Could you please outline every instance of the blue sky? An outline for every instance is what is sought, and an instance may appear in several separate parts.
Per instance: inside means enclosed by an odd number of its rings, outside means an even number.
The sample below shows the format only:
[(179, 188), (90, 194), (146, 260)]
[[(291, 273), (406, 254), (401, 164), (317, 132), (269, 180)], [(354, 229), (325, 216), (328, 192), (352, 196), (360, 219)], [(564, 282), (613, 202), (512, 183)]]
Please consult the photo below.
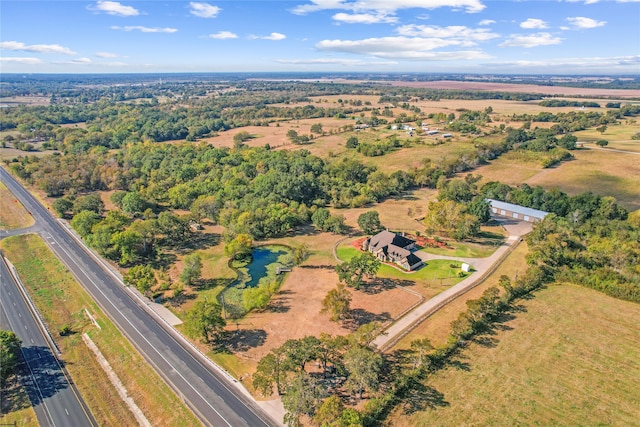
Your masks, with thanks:
[(558, 0), (506, 1), (484, 0), (405, 0), (193, 1), (52, 1), (2, 0), (0, 4), (0, 72), (78, 73), (171, 72), (303, 71), (525, 73), (600, 74), (640, 74), (640, 0)]

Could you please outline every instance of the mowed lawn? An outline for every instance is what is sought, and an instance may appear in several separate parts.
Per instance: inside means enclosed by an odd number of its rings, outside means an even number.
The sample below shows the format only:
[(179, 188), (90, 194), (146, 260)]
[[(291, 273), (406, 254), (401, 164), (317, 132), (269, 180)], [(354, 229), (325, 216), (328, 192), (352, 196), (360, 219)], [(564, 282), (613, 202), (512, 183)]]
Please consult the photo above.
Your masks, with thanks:
[(640, 305), (615, 299), (589, 289), (571, 285), (553, 285), (536, 293), (533, 299), (521, 302), (522, 311), (515, 314), (515, 318), (501, 325), (484, 345), (473, 343), (458, 356), (452, 366), (436, 373), (428, 381), (428, 387), (423, 403), (432, 407), (412, 414), (403, 414), (399, 409), (390, 416), (390, 424), (396, 426), (433, 426), (492, 425), (496, 426), (537, 425), (593, 426), (600, 425), (637, 426), (640, 416)]

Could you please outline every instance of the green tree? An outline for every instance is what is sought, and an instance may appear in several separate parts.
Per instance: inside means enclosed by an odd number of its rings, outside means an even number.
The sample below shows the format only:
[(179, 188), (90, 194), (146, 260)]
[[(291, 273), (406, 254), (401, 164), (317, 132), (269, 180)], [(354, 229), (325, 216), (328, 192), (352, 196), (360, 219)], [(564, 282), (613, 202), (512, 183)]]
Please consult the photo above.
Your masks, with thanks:
[(423, 367), (429, 368), (429, 361), (428, 354), (434, 348), (429, 339), (427, 337), (422, 339), (417, 339), (412, 341), (410, 345), (414, 358), (414, 368)]
[(371, 235), (376, 233), (383, 229), (383, 227), (380, 221), (378, 211), (370, 211), (362, 214), (358, 217), (357, 221), (358, 225), (362, 231), (366, 234)]
[(297, 143), (299, 136), (297, 132), (295, 130), (291, 129), (287, 131), (286, 135), (289, 140), (293, 143)]
[(344, 405), (341, 399), (337, 395), (332, 395), (323, 400), (316, 412), (313, 420), (319, 427), (336, 427), (340, 425), (339, 422), (344, 410)]
[(73, 217), (70, 223), (71, 226), (80, 236), (84, 238), (91, 234), (93, 226), (99, 223), (101, 218), (100, 215), (92, 211), (86, 210), (78, 213)]
[(115, 252), (119, 254), (119, 258), (118, 263), (121, 265), (125, 265), (135, 263), (139, 257), (139, 251), (142, 246), (143, 239), (140, 234), (132, 230), (127, 229), (120, 232), (114, 233), (111, 237), (111, 243)]
[(568, 150), (572, 150), (576, 149), (577, 145), (578, 138), (574, 135), (572, 134), (564, 134), (558, 141), (558, 145)]
[(291, 370), (304, 371), (307, 363), (318, 358), (318, 350), (321, 343), (319, 339), (313, 336), (307, 336), (301, 339), (290, 339), (285, 342), (282, 347), (287, 356), (287, 363)]
[(147, 202), (142, 198), (138, 192), (128, 192), (122, 199), (122, 210), (127, 214), (134, 216), (141, 214), (147, 207)]
[(68, 212), (72, 209), (73, 205), (73, 202), (64, 197), (54, 200), (54, 201), (52, 205), (53, 209), (55, 210), (59, 217), (64, 218), (67, 212)]
[(278, 282), (264, 282), (259, 284), (259, 286), (245, 289), (242, 294), (243, 302), (246, 311), (248, 312), (255, 309), (260, 310), (266, 309), (269, 303), (271, 298), (276, 292), (278, 288)]
[(125, 283), (136, 287), (139, 291), (145, 295), (147, 295), (151, 288), (156, 285), (157, 281), (155, 275), (151, 266), (147, 264), (148, 265), (137, 265), (131, 268), (124, 274), (123, 278)]
[(321, 134), (323, 133), (323, 127), (321, 123), (315, 123), (311, 126), (310, 130), (312, 133)]
[(601, 133), (602, 134), (604, 134), (606, 131), (608, 127), (606, 125), (602, 125), (598, 127), (597, 126), (596, 131), (597, 131)]
[(599, 147), (604, 147), (608, 145), (609, 144), (608, 140), (601, 139), (597, 141), (596, 140), (596, 145), (601, 146)]
[(202, 267), (202, 262), (200, 254), (196, 253), (188, 254), (184, 259), (184, 265), (183, 270), (180, 276), (181, 283), (186, 286), (191, 286), (195, 282), (200, 279), (201, 275)]
[(205, 298), (196, 302), (193, 308), (187, 313), (186, 320), (185, 331), (191, 338), (200, 338), (204, 343), (209, 343), (221, 333), (226, 323), (221, 314), (222, 310), (220, 305)]
[(246, 131), (241, 131), (234, 135), (233, 139), (234, 143), (243, 143), (248, 140), (252, 138), (250, 133)]
[(319, 228), (323, 230), (325, 226), (325, 222), (329, 219), (331, 215), (328, 209), (324, 208), (318, 208), (312, 215), (311, 219), (314, 225)]
[(293, 264), (296, 265), (300, 265), (309, 256), (309, 249), (307, 245), (303, 244), (295, 248), (293, 255)]
[(122, 202), (124, 198), (128, 193), (126, 191), (118, 190), (120, 191), (115, 191), (110, 197), (111, 202), (119, 208), (122, 209)]
[(216, 196), (208, 196), (204, 195), (198, 197), (191, 206), (191, 212), (199, 219), (203, 218), (207, 218), (213, 221), (215, 221), (217, 213), (217, 207), (218, 205)]
[(345, 229), (345, 217), (342, 215), (331, 215), (324, 223), (323, 230), (328, 231), (338, 234), (342, 233)]
[(336, 270), (339, 280), (347, 285), (356, 289), (359, 289), (364, 280), (364, 276), (373, 277), (377, 272), (381, 263), (379, 259), (369, 252), (363, 252), (358, 255), (354, 256), (350, 261), (342, 263), (336, 266)]
[(252, 247), (253, 241), (248, 234), (238, 234), (235, 238), (225, 245), (224, 251), (226, 255), (233, 259), (238, 260), (246, 259), (251, 257)]
[(295, 375), (282, 399), (283, 406), (286, 411), (283, 421), (289, 426), (297, 427), (301, 426), (300, 418), (303, 414), (312, 417), (321, 403), (322, 399), (326, 394), (318, 381), (305, 372), (300, 372)]
[(348, 378), (345, 384), (345, 388), (362, 399), (364, 391), (374, 391), (378, 389), (380, 372), (383, 364), (383, 360), (381, 355), (366, 347), (356, 346), (347, 351), (344, 356), (344, 363), (348, 373)]
[(346, 148), (357, 148), (359, 144), (359, 141), (357, 137), (353, 136), (352, 136), (348, 138), (346, 142)]
[(330, 313), (330, 321), (338, 321), (346, 317), (349, 313), (351, 300), (352, 298), (350, 292), (346, 289), (345, 284), (339, 283), (336, 288), (329, 291), (323, 300), (321, 313)]
[(273, 385), (276, 384), (276, 390), (279, 395), (283, 394), (287, 378), (287, 371), (285, 367), (286, 357), (285, 351), (280, 348), (275, 348), (260, 360), (253, 375), (253, 387), (257, 390), (264, 396), (270, 396), (273, 391)]
[(104, 210), (104, 204), (98, 194), (87, 194), (89, 195), (79, 197), (74, 201), (73, 206), (73, 210), (75, 214), (79, 213), (83, 211), (91, 211), (101, 215)]
[(4, 388), (9, 378), (15, 373), (20, 357), (21, 340), (16, 335), (13, 331), (4, 330), (0, 330), (0, 386)]

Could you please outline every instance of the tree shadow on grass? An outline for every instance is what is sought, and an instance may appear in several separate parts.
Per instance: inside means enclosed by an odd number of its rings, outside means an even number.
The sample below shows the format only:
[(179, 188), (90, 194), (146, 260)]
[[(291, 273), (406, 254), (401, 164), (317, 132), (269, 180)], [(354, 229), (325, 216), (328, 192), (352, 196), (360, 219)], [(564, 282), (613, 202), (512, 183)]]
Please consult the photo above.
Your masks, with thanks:
[(403, 414), (408, 415), (419, 411), (423, 411), (427, 409), (435, 409), (449, 406), (449, 402), (446, 401), (443, 394), (436, 389), (425, 384), (418, 379), (409, 379), (410, 383), (406, 389), (406, 391), (403, 395), (400, 403)]
[(239, 329), (235, 331), (225, 331), (222, 338), (218, 343), (218, 350), (229, 352), (245, 352), (253, 348), (260, 347), (265, 343), (267, 336), (266, 330), (260, 329)]
[(388, 312), (384, 312), (379, 314), (369, 312), (363, 309), (352, 309), (349, 313), (349, 318), (343, 321), (343, 326), (348, 329), (354, 331), (358, 329), (362, 325), (374, 322), (384, 323), (391, 320), (391, 316)]
[(291, 297), (287, 296), (294, 293), (289, 290), (280, 290), (277, 294), (270, 302), (266, 310), (270, 312), (277, 313), (284, 313), (288, 312), (291, 308), (289, 302), (291, 301)]

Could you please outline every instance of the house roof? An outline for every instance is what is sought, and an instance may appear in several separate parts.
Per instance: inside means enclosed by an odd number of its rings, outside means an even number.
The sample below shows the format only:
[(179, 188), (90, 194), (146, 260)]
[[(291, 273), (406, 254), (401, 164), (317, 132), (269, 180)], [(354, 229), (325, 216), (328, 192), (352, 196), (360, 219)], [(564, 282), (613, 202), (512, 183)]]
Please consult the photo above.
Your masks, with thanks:
[(370, 238), (370, 244), (371, 252), (389, 245), (393, 245), (400, 248), (404, 248), (416, 242), (403, 236), (402, 236), (395, 233), (385, 230)]
[(416, 255), (412, 253), (406, 257), (406, 258), (408, 265), (411, 266), (418, 264), (422, 262), (422, 259), (420, 258)]
[(549, 213), (541, 210), (525, 207), (518, 205), (496, 200), (492, 199), (486, 199), (493, 208), (501, 209), (528, 216), (536, 218), (543, 219)]

